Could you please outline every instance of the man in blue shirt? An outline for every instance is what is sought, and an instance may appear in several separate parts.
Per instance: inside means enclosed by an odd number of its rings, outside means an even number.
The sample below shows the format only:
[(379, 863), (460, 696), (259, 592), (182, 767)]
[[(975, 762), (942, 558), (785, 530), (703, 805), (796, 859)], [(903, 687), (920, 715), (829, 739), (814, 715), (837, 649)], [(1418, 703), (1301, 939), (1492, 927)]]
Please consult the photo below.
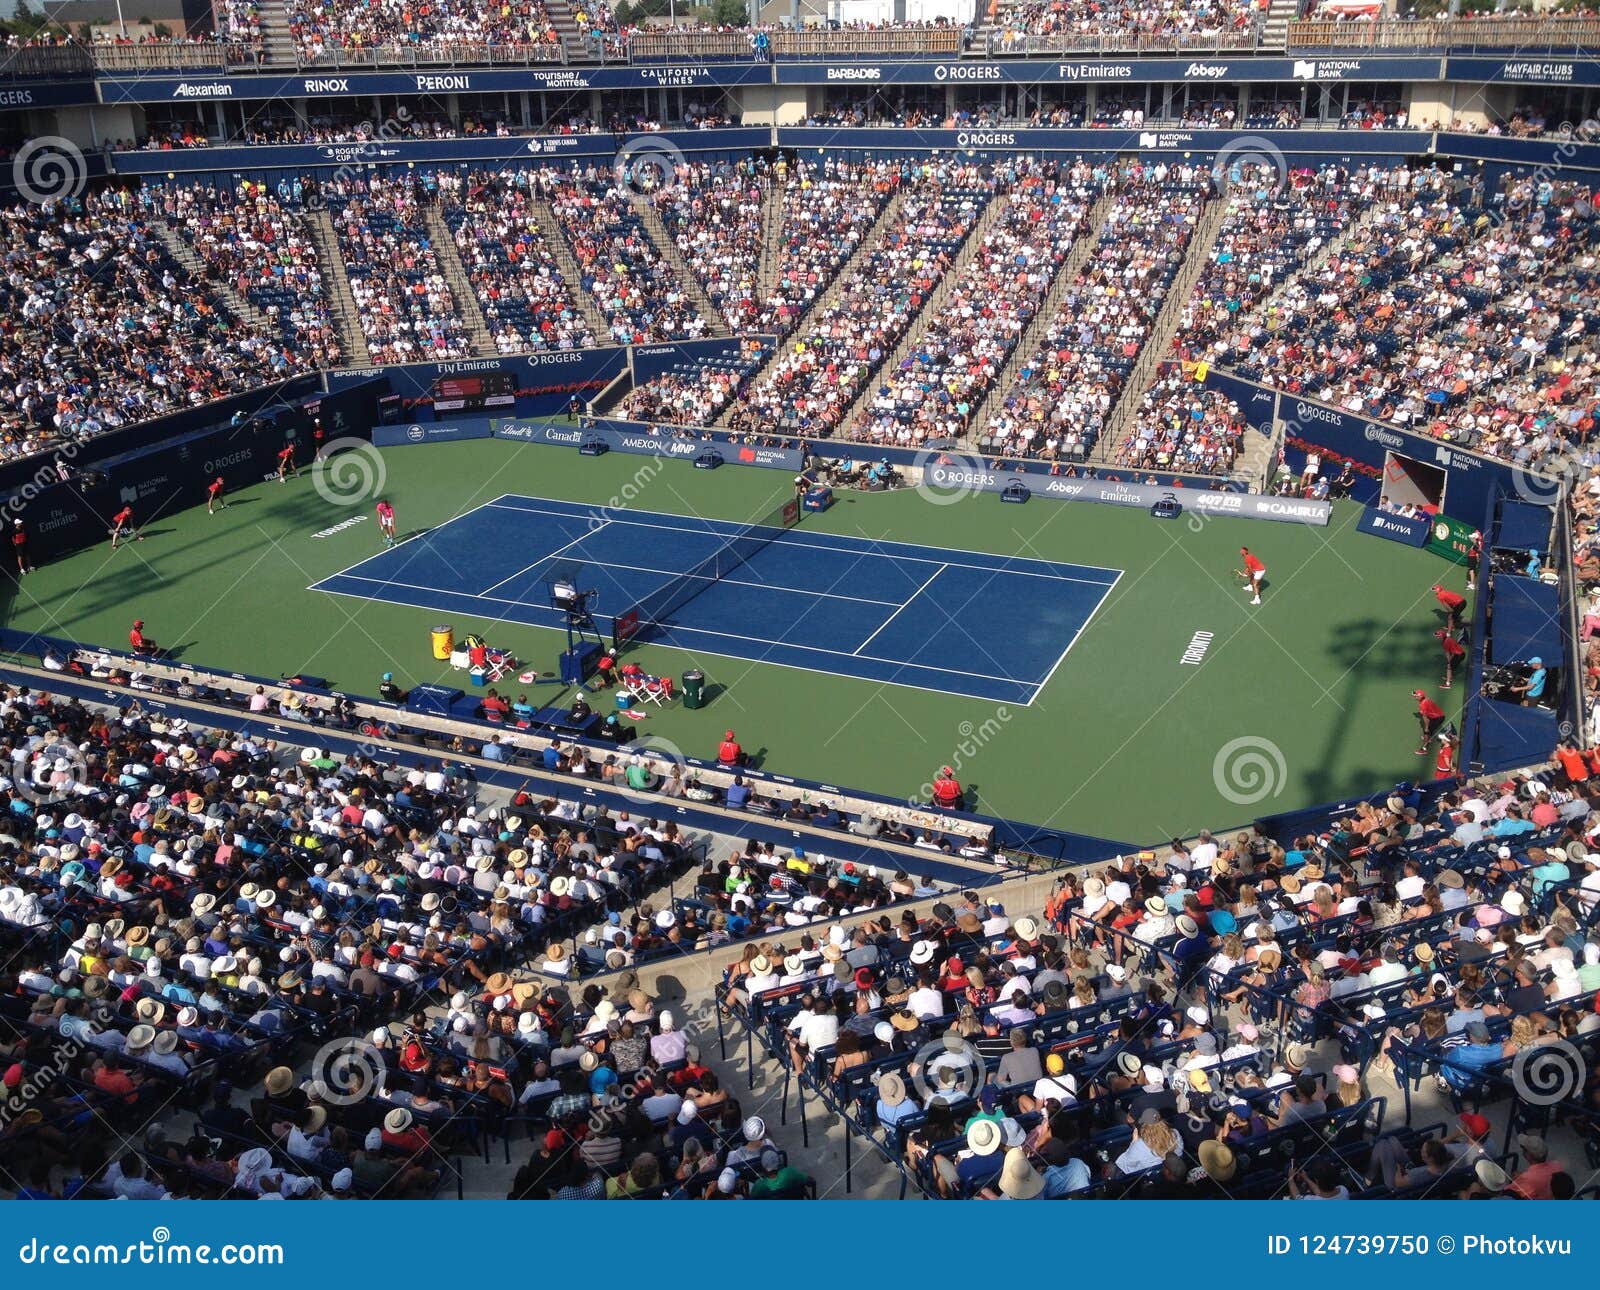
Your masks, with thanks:
[(1481, 1022), (1474, 1022), (1466, 1028), (1467, 1043), (1447, 1049), (1442, 1058), (1441, 1071), (1448, 1083), (1458, 1092), (1467, 1090), (1475, 1084), (1481, 1072), (1503, 1059), (1502, 1046), (1491, 1041), (1487, 1026)]
[(1524, 706), (1536, 704), (1544, 695), (1547, 682), (1547, 671), (1539, 657), (1535, 657), (1529, 660), (1533, 670), (1526, 681), (1519, 685), (1511, 687), (1513, 693), (1521, 695)]
[(1495, 837), (1500, 838), (1515, 836), (1535, 831), (1532, 823), (1521, 817), (1520, 808), (1514, 806), (1509, 808), (1506, 817), (1496, 823), (1492, 831)]

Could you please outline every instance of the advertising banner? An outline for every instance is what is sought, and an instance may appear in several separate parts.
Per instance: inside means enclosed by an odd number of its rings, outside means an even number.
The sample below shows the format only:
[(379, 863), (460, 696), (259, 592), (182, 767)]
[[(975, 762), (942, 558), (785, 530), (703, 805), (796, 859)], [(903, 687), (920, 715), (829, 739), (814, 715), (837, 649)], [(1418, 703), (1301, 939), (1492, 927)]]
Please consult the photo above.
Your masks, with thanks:
[(1325, 526), (1332, 515), (1331, 503), (1226, 491), (1209, 491), (1071, 477), (1018, 475), (984, 469), (973, 465), (933, 463), (925, 469), (925, 481), (933, 487), (950, 492), (969, 491), (1000, 492), (1015, 481), (1024, 485), (1034, 496), (1148, 509), (1164, 499), (1175, 499), (1185, 511), (1208, 516), (1269, 520)]
[(490, 419), (484, 418), (479, 420), (459, 422), (416, 423), (405, 425), (387, 425), (373, 427), (372, 442), (376, 447), (383, 447), (441, 442), (450, 442), (491, 437), (492, 427)]
[(1422, 547), (1429, 539), (1430, 527), (1428, 519), (1398, 515), (1375, 507), (1368, 507), (1364, 511), (1356, 526), (1358, 532), (1366, 533), (1413, 547)]

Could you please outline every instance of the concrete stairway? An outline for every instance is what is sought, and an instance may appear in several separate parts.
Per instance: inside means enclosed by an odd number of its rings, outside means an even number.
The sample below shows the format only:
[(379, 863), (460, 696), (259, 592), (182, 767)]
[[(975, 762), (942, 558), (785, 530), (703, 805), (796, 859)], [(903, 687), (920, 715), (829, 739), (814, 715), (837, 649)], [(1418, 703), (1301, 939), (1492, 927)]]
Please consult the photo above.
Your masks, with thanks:
[[(857, 265), (876, 249), (885, 233), (899, 216), (906, 194), (904, 189), (898, 189), (885, 205), (852, 254), (839, 268), (825, 292), (812, 306), (807, 314), (825, 312), (837, 299), (842, 286), (855, 271)], [(788, 355), (796, 336), (804, 332), (806, 321), (803, 317), (795, 332), (778, 345), (762, 366), (754, 373), (746, 384), (746, 388), (753, 388), (763, 382), (782, 359)], [(740, 400), (730, 400), (716, 424), (721, 425), (730, 418)]]
[(1234, 478), (1244, 481), (1250, 491), (1259, 492), (1267, 491), (1269, 471), (1277, 464), (1278, 445), (1282, 434), (1282, 426), (1274, 425), (1270, 436), (1247, 430), (1244, 437), (1242, 450), (1231, 473)]
[(839, 421), (840, 433), (849, 434), (859, 420), (864, 418), (879, 387), (879, 374), (895, 372), (912, 352), (923, 333), (922, 320), (937, 318), (956, 283), (994, 225), (1003, 215), (1009, 204), (1009, 196), (1005, 194), (992, 195), (974, 223), (945, 273), (924, 302), (917, 314), (910, 319), (902, 336), (874, 371), (869, 374), (860, 391)]
[(984, 426), (992, 408), (1014, 384), (1018, 371), (1033, 354), (1052, 322), (1065, 296), (1097, 247), (1106, 221), (1115, 203), (1115, 192), (1105, 192), (1093, 203), (1086, 217), (1082, 233), (1074, 242), (1033, 318), (1029, 323), (989, 391), (974, 409), (969, 425), (969, 442)]
[(1190, 294), (1210, 260), (1212, 250), (1229, 208), (1226, 195), (1212, 197), (1205, 206), (1147, 337), (1129, 372), (1127, 380), (1090, 457), (1092, 463), (1112, 462), (1142, 403), (1142, 395), (1152, 382), (1159, 364), (1171, 354), (1172, 341), (1178, 331)]
[(653, 203), (641, 202), (638, 207), (642, 222), (648, 235), (654, 243), (664, 262), (677, 278), (697, 313), (708, 322), (706, 336), (727, 336), (731, 332), (721, 311), (713, 304), (700, 279), (685, 259)]
[(277, 324), (239, 292), (225, 278), (209, 276), (207, 265), (192, 245), (160, 221), (152, 221), (147, 225), (155, 234), (172, 258), (186, 269), (196, 282), (203, 283), (217, 295), (229, 312), (242, 322), (265, 335), (278, 336)]
[(493, 357), (499, 353), (467, 273), (454, 244), (453, 237), (438, 205), (430, 205), (423, 208), (424, 223), (429, 235), (431, 248), (454, 298), (457, 309), (467, 329), (474, 355), (478, 357)]
[(595, 338), (595, 345), (609, 344), (609, 326), (593, 295), (583, 287), (581, 270), (547, 200), (541, 197), (530, 200), (528, 204), (537, 225), (553, 253), (567, 289), (567, 293)]
[(1285, 47), (1287, 24), (1298, 17), (1300, 7), (1299, 0), (1272, 0), (1265, 19), (1261, 41), (1261, 48), (1279, 50)]
[(552, 24), (560, 35), (568, 61), (586, 59), (589, 55), (589, 47), (582, 38), (573, 10), (566, 0), (546, 0), (545, 6)]
[(324, 208), (307, 211), (306, 217), (311, 236), (316, 245), (319, 264), (330, 314), (339, 332), (340, 342), (348, 366), (371, 366), (371, 359), (350, 288), (346, 266), (330, 216)]
[(763, 196), (761, 216), (763, 232), (763, 244), (758, 264), (756, 284), (757, 299), (764, 302), (776, 287), (782, 264), (782, 248), (784, 244), (784, 186), (774, 181), (769, 184)]
[(268, 66), (275, 69), (291, 68), (295, 66), (298, 46), (290, 31), (286, 5), (279, 0), (269, 0), (257, 8), (263, 42), (263, 50)]

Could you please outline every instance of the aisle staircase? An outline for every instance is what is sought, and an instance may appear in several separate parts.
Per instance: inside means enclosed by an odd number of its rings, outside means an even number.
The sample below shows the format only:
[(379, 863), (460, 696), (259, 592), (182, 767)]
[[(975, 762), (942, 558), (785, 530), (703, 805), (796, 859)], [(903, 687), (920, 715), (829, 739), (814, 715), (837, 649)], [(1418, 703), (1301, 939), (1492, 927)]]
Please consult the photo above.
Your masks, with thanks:
[[(843, 286), (855, 272), (858, 265), (877, 249), (883, 236), (899, 217), (906, 195), (905, 189), (898, 189), (888, 201), (849, 257), (839, 268), (825, 292), (811, 307), (794, 332), (783, 340), (745, 385), (747, 389), (756, 387), (766, 379), (779, 362), (789, 354), (797, 336), (804, 333), (807, 318), (819, 315), (835, 303)], [(739, 405), (740, 400), (730, 400), (716, 424), (724, 424)]]
[(436, 204), (423, 207), (424, 224), (428, 232), (431, 248), (454, 298), (457, 310), (466, 328), (474, 355), (478, 357), (493, 357), (499, 354), (490, 329), (441, 209)]
[(705, 336), (727, 336), (731, 332), (723, 313), (713, 304), (699, 277), (687, 262), (653, 203), (641, 199), (636, 205), (646, 232), (654, 243), (664, 262), (679, 281), (696, 314), (707, 322)]
[(1101, 435), (1088, 460), (1102, 464), (1114, 462), (1120, 445), (1131, 427), (1143, 401), (1143, 395), (1155, 379), (1160, 362), (1171, 357), (1172, 342), (1179, 329), (1191, 293), (1208, 264), (1230, 204), (1225, 195), (1208, 199), (1188, 244), (1185, 255), (1168, 287), (1160, 308)]
[(316, 248), (330, 314), (338, 330), (342, 350), (350, 366), (371, 366), (371, 359), (349, 284), (347, 269), (329, 213), (324, 209), (318, 208), (306, 211), (307, 223)]
[(1085, 221), (1084, 232), (1074, 242), (1058, 271), (1038, 310), (1025, 329), (994, 383), (973, 411), (968, 427), (968, 447), (973, 446), (973, 440), (1014, 383), (1019, 370), (1033, 354), (1051, 325), (1066, 295), (1098, 246), (1107, 219), (1116, 202), (1115, 191), (1106, 191), (1092, 204)]
[(215, 293), (229, 312), (242, 322), (266, 335), (279, 335), (276, 323), (238, 291), (224, 276), (212, 276), (208, 267), (193, 245), (162, 222), (158, 220), (149, 222), (146, 227), (156, 235), (172, 258), (184, 268), (194, 280)]

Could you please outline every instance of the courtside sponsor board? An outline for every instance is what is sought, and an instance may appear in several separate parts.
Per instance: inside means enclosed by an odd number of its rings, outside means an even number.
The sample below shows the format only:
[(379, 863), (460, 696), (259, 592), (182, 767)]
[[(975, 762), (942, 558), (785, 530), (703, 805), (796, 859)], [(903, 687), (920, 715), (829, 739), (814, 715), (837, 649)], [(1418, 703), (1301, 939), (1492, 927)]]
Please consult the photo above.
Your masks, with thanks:
[(1187, 513), (1327, 526), (1333, 509), (1328, 502), (1233, 492), (1221, 492), (1076, 477), (1025, 475), (989, 470), (968, 465), (935, 463), (926, 468), (926, 482), (940, 490), (999, 492), (1009, 483), (1017, 479), (1035, 496), (1148, 509), (1165, 497), (1175, 497)]

